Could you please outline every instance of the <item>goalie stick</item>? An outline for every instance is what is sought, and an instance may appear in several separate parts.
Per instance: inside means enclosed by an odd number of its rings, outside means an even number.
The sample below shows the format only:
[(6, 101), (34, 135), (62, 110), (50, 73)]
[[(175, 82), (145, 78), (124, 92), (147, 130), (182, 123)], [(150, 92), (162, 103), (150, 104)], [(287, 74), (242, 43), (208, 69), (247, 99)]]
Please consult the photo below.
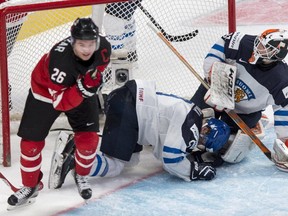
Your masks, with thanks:
[[(19, 190), (21, 189), (16, 187), (0, 172), (0, 179), (2, 179), (5, 184), (9, 187), (10, 187), (10, 189), (14, 192), (15, 192)], [(39, 191), (43, 189), (44, 186), (42, 182), (40, 180), (38, 191), (39, 189)]]
[(161, 32), (168, 41), (173, 42), (180, 42), (187, 41), (193, 38), (198, 34), (198, 30), (194, 30), (193, 32), (188, 33), (184, 35), (180, 35), (176, 36), (168, 34), (160, 25), (148, 11), (144, 8), (140, 2), (137, 5), (140, 9), (149, 19), (158, 30), (161, 31)]
[[(269, 160), (275, 163), (272, 159), (271, 152), (262, 142), (246, 124), (233, 110), (229, 110), (225, 109), (225, 111), (231, 118), (239, 127), (242, 131), (250, 137), (252, 141), (256, 144)], [(204, 80), (194, 69), (188, 62), (176, 49), (164, 36), (161, 32), (157, 31), (154, 27), (149, 24), (148, 25), (159, 37), (170, 49), (185, 65), (195, 76), (203, 85), (206, 89), (209, 89), (210, 87)]]

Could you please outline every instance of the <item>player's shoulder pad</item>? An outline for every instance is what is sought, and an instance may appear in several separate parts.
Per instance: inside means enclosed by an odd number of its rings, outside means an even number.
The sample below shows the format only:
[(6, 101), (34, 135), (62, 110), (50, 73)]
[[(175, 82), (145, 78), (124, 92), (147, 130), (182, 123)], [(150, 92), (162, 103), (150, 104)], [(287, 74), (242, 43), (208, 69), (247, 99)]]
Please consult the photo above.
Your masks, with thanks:
[(95, 53), (95, 57), (96, 61), (100, 63), (101, 64), (108, 64), (110, 62), (111, 50), (111, 45), (109, 41), (104, 37), (103, 36), (99, 36), (100, 38), (100, 44), (99, 48)]
[(70, 37), (59, 42), (53, 46), (49, 53), (50, 59), (49, 66), (53, 68), (51, 69), (56, 68), (63, 69), (64, 66), (65, 68), (65, 65), (70, 65), (73, 58), (73, 49), (71, 44)]
[(66, 74), (64, 82), (60, 84), (65, 85), (76, 80), (73, 79), (78, 76), (78, 74), (76, 70), (74, 62), (75, 60), (73, 49), (71, 43), (70, 37), (67, 38), (59, 42), (53, 46), (49, 53), (49, 72), (52, 76), (52, 74), (57, 72), (62, 72)]
[(109, 54), (111, 54), (111, 46), (110, 42), (106, 39), (107, 38), (103, 36), (99, 36), (100, 38), (100, 45), (99, 50), (106, 49), (108, 50)]
[(228, 48), (231, 49), (238, 50), (239, 48), (240, 43), (242, 39), (244, 36), (244, 34), (240, 32), (236, 32), (229, 34), (222, 37), (225, 41), (229, 42)]

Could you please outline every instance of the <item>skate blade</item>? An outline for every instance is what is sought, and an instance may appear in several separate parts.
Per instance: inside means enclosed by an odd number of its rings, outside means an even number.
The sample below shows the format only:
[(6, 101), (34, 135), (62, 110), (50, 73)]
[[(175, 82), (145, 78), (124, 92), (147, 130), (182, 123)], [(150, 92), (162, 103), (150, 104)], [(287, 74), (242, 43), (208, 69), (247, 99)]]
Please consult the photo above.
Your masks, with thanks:
[(288, 167), (286, 166), (281, 166), (276, 164), (276, 168), (281, 171), (284, 172), (288, 172)]
[(36, 199), (36, 197), (34, 197), (29, 199), (28, 198), (27, 202), (17, 205), (13, 206), (8, 204), (7, 210), (9, 211), (18, 209), (19, 208), (25, 207), (34, 203), (35, 203)]

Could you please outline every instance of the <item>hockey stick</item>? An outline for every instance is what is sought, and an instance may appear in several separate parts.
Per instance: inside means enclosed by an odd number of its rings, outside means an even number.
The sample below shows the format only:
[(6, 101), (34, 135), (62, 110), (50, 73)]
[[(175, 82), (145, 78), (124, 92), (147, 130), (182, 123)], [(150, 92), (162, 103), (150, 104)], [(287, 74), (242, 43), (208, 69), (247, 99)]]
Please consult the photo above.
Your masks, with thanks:
[[(54, 128), (49, 130), (51, 131), (49, 132), (62, 131), (66, 131), (73, 132), (73, 130), (68, 128)], [(102, 137), (102, 134), (98, 134), (98, 133), (96, 134), (100, 137)]]
[[(274, 162), (275, 163), (272, 159), (271, 154), (271, 152), (262, 142), (253, 132), (239, 116), (233, 110), (229, 110), (225, 109), (225, 111), (244, 133), (248, 135), (254, 143), (258, 146), (268, 159)], [(204, 80), (194, 69), (180, 53), (174, 47), (164, 36), (161, 32), (157, 31), (154, 27), (148, 24), (149, 26), (159, 37), (173, 52), (186, 66), (196, 77), (203, 85), (206, 89), (209, 89), (210, 87)]]
[[(10, 187), (10, 189), (14, 192), (15, 192), (17, 191), (21, 189), (16, 187), (0, 172), (0, 179), (2, 179), (5, 184), (9, 187)], [(39, 189), (39, 191), (43, 189), (44, 186), (42, 181), (40, 181), (38, 191)]]
[(15, 192), (19, 190), (20, 188), (15, 187), (4, 175), (0, 172), (0, 177), (7, 186), (10, 187), (13, 192)]
[(168, 34), (160, 25), (148, 11), (144, 8), (140, 2), (137, 5), (140, 9), (150, 20), (156, 28), (160, 31), (168, 41), (173, 42), (181, 42), (189, 40), (193, 38), (198, 34), (198, 30), (196, 30), (187, 34), (183, 35), (180, 35), (176, 36)]

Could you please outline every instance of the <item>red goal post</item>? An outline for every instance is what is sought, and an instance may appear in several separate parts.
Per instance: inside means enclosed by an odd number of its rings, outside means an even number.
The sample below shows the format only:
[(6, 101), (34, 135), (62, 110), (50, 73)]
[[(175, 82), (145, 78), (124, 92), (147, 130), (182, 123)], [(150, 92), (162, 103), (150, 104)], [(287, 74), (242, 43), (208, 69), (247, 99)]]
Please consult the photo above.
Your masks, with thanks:
[[(200, 33), (192, 40), (177, 43), (177, 47), (186, 55), (190, 53), (196, 53), (195, 56), (187, 58), (197, 70), (201, 72), (202, 62), (208, 49), (222, 34), (235, 31), (236, 27), (235, 14), (235, 0), (218, 0), (214, 1), (192, 0), (163, 0), (159, 1), (151, 0), (143, 0), (142, 4), (159, 24), (168, 32), (174, 35), (184, 34), (195, 29), (200, 29)], [(11, 166), (11, 157), (10, 134), (11, 118), (14, 118), (14, 109), (21, 117), (21, 109), (18, 110), (18, 105), (22, 107), (25, 102), (26, 98), (22, 97), (20, 101), (15, 100), (12, 95), (12, 103), (13, 109), (9, 111), (9, 82), (11, 82), (12, 90), (17, 89), (19, 85), (30, 85), (25, 82), (30, 79), (31, 70), (25, 71), (20, 70), (28, 63), (24, 60), (29, 60), (28, 56), (21, 55), (21, 49), (11, 51), (11, 38), (18, 37), (7, 31), (9, 23), (14, 19), (20, 19), (27, 13), (51, 10), (55, 11), (64, 9), (119, 2), (119, 0), (44, 0), (12, 0), (7, 2), (0, 4), (0, 56), (1, 90), (1, 121), (0, 160), (5, 167)], [(181, 62), (171, 55), (161, 43), (157, 42), (157, 37), (146, 27), (146, 23), (152, 21), (141, 10), (137, 9), (135, 20), (136, 20), (138, 37), (137, 42), (137, 50), (139, 57), (137, 69), (135, 73), (133, 71), (133, 78), (152, 79), (156, 80), (159, 90), (169, 93), (173, 93), (183, 97), (191, 95), (199, 83), (185, 70)], [(20, 63), (19, 73), (15, 75), (10, 68), (16, 61)], [(40, 49), (39, 44), (38, 47), (29, 47), (32, 51)], [(54, 18), (52, 14), (51, 17), (47, 17), (47, 23)], [(44, 29), (40, 34), (48, 34)], [(81, 9), (74, 14), (81, 14)], [(173, 85), (179, 82), (181, 86)], [(46, 40), (43, 36), (39, 40)], [(23, 20), (24, 25), (28, 20)], [(17, 78), (21, 81), (14, 82)], [(161, 7), (161, 10), (157, 9), (157, 6)], [(21, 40), (26, 42), (27, 38)], [(65, 27), (66, 31), (69, 27)], [(19, 46), (23, 46), (21, 42)]]

